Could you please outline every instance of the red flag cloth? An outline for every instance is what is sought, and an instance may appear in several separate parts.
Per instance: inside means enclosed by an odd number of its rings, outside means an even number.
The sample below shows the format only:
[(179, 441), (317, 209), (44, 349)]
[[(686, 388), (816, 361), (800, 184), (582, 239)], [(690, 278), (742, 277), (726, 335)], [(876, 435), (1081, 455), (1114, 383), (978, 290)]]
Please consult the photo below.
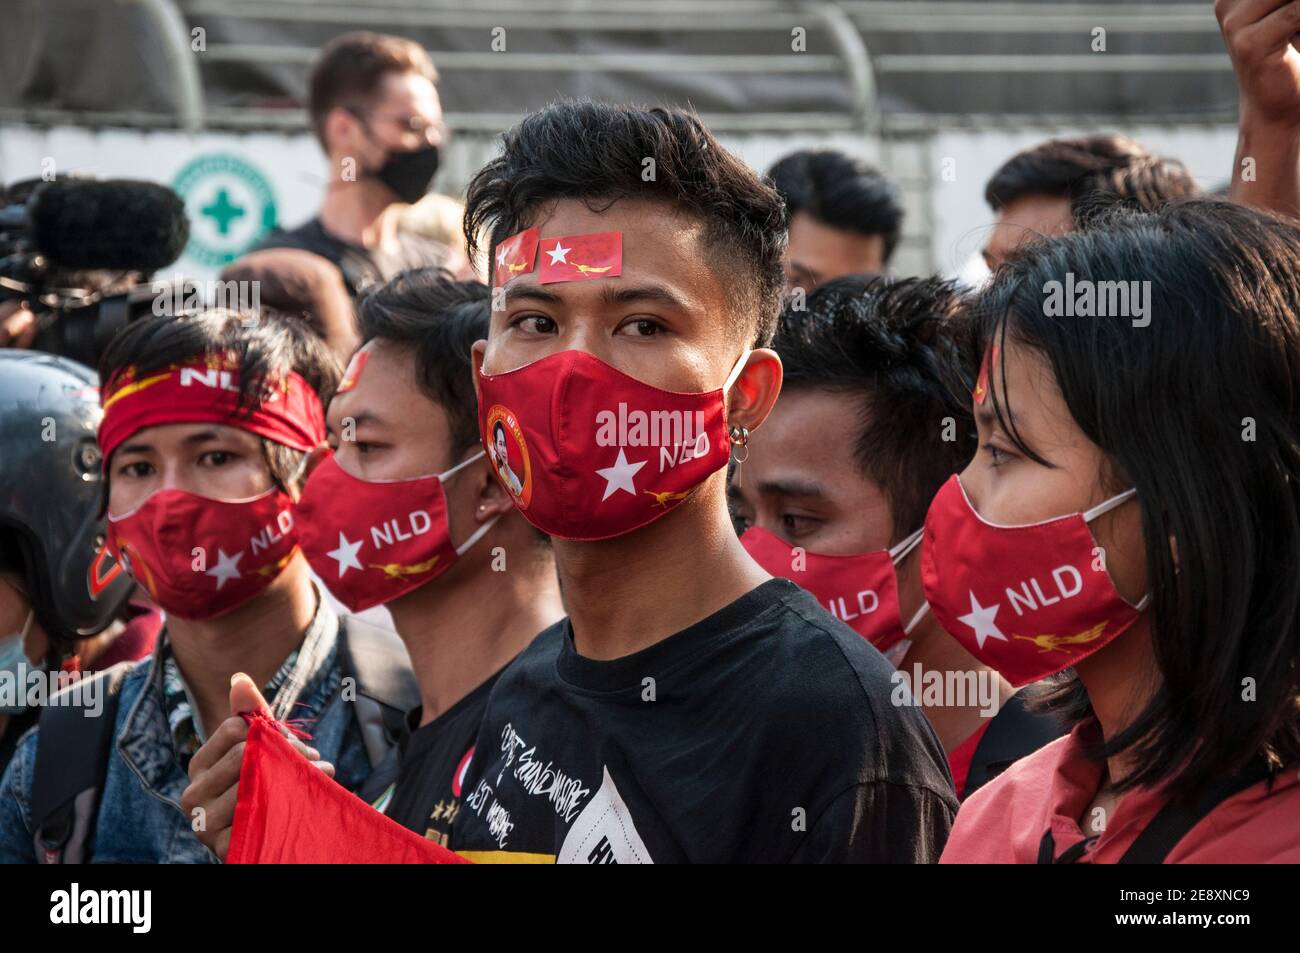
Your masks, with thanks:
[(621, 275), (621, 231), (607, 232), (545, 238), (541, 240), (537, 270), (539, 284), (612, 277)]
[(232, 864), (385, 863), (469, 863), (456, 854), (412, 832), (383, 815), (327, 777), (291, 746), (274, 720), (264, 714), (245, 715), (250, 727), (242, 763), (232, 836), (226, 862)]
[(497, 247), (494, 283), (498, 288), (521, 274), (529, 273), (533, 270), (540, 233), (540, 227), (535, 226), (518, 233), (502, 241)]

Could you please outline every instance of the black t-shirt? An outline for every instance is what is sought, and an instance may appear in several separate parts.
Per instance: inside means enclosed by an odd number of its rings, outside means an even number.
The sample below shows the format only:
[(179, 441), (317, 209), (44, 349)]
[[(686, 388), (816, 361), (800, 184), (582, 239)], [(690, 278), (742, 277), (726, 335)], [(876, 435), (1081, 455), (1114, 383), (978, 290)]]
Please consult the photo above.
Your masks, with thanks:
[(447, 247), (437, 242), (406, 230), (400, 231), (401, 251), (395, 255), (368, 249), (343, 241), (325, 230), (318, 218), (313, 218), (298, 228), (274, 232), (258, 245), (258, 250), (284, 247), (297, 248), (320, 255), (335, 264), (341, 271), (349, 293), (355, 296), (375, 284), (383, 283), (401, 271), (412, 268), (445, 265), (449, 252)]
[(384, 809), (386, 815), (411, 830), (445, 846), (462, 797), (462, 782), (474, 752), (474, 746), (490, 692), (501, 675), (499, 671), (430, 723), (421, 727), (422, 709), (418, 707), (407, 714), (407, 729), (399, 743), (399, 764), (395, 785)]
[(490, 696), (452, 835), (452, 848), (479, 862), (739, 862), (936, 861), (958, 808), (944, 752), (927, 719), (915, 708), (891, 704), (891, 666), (862, 638), (819, 606), (814, 598), (787, 580), (774, 578), (696, 624), (640, 652), (607, 662), (577, 655), (568, 618), (547, 629), (505, 670)]

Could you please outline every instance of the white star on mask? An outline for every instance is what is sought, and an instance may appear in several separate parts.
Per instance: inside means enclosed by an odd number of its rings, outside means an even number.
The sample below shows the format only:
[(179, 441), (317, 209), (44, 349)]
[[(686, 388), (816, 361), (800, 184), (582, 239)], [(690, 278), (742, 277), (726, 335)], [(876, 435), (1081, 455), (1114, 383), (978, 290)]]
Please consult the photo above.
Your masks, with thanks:
[(646, 461), (640, 461), (633, 464), (628, 462), (624, 450), (620, 448), (615, 465), (594, 471), (600, 476), (606, 480), (607, 484), (602, 497), (602, 502), (618, 490), (623, 490), (635, 496), (636, 492), (632, 477), (645, 465)]
[(551, 256), (551, 264), (563, 263), (568, 264), (566, 257), (567, 253), (573, 249), (564, 247), (558, 241), (556, 245), (546, 253)]
[(338, 577), (341, 578), (349, 568), (364, 569), (356, 557), (362, 541), (350, 542), (341, 531), (339, 537), (339, 547), (326, 554), (338, 562)]
[(1006, 637), (1001, 632), (994, 620), (1000, 606), (994, 603), (991, 607), (982, 607), (970, 591), (971, 613), (959, 617), (959, 621), (963, 622), (974, 630), (977, 643), (981, 650), (984, 646), (985, 640), (990, 637), (1006, 641)]
[(239, 579), (242, 575), (237, 568), (239, 562), (243, 555), (243, 551), (237, 552), (233, 557), (226, 554), (219, 547), (218, 554), (218, 561), (214, 566), (207, 570), (206, 574), (217, 579), (216, 589), (219, 591), (229, 579)]

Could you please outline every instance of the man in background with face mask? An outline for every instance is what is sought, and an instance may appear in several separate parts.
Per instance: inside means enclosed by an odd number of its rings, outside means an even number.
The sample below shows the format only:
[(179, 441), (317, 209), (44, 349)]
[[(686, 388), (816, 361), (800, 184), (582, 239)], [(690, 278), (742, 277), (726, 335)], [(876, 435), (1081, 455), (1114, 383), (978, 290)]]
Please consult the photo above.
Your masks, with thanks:
[(802, 586), (900, 668), (896, 686), (907, 683), (944, 745), (959, 797), (964, 797), (1012, 762), (1064, 732), (1064, 725), (1026, 711), (1023, 700), (993, 668), (981, 664), (945, 632), (925, 603), (920, 570), (920, 536), (929, 502), (946, 480), (973, 457), (977, 434), (961, 386), (948, 372), (956, 353), (962, 296), (957, 284), (937, 278), (898, 281), (849, 275), (824, 284), (809, 295), (804, 310), (786, 309), (773, 345), (784, 366), (783, 392), (762, 430), (751, 436), (749, 459), (730, 483), (729, 494), (745, 548), (765, 569)]
[[(214, 310), (193, 315), (143, 318), (113, 339), (100, 364), (102, 419), (98, 435), (105, 476), (109, 547), (168, 616), (154, 654), (122, 675), (114, 711), (104, 716), (76, 718), (56, 744), (46, 710), (37, 730), (21, 742), (0, 789), (0, 862), (207, 862), (213, 857), (193, 834), (207, 819), (182, 809), (189, 758), (228, 715), (232, 677), (253, 678), (273, 715), (306, 732), (315, 759), (344, 787), (355, 790), (387, 753), (384, 732), (414, 700), (408, 662), (395, 637), (337, 618), (311, 578), (293, 509), (306, 455), (325, 443), (322, 400), (331, 397), (339, 379), (338, 365), (320, 341), (298, 322)], [(101, 775), (89, 814), (78, 796), (71, 813), (47, 813), (41, 774), (98, 756)], [(382, 677), (374, 657), (392, 644), (392, 670)], [(103, 744), (86, 749), (85, 739), (106, 724), (112, 727)], [(381, 683), (393, 691), (387, 703), (372, 690)], [(82, 786), (59, 783), (73, 795)]]
[(437, 73), (425, 50), (416, 42), (398, 37), (360, 32), (339, 36), (324, 48), (309, 78), (309, 111), (314, 131), (328, 159), (328, 180), (324, 202), (317, 216), (294, 230), (273, 234), (261, 247), (294, 247), (319, 254), (338, 266), (353, 296), (405, 269), (446, 264), (449, 248), (399, 226), (404, 213), (427, 193), (437, 170), (446, 134), (436, 87)]

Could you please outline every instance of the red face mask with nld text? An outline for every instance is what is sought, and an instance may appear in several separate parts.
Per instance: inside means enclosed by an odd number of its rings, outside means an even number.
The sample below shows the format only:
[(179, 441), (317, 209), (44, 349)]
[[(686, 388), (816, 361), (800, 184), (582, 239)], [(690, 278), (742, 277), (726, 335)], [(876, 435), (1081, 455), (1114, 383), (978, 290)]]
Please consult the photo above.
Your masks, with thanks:
[[(293, 501), (281, 490), (274, 488), (246, 500), (220, 500), (177, 489), (158, 489), (131, 513), (108, 516), (108, 545), (162, 609), (183, 619), (208, 619), (229, 612), (264, 591), (290, 561), (298, 547)], [(115, 375), (102, 390), (103, 419), (98, 433), (106, 470), (116, 449), (135, 434), (149, 427), (182, 423), (215, 423), (235, 427), (306, 453), (323, 442), (325, 434), (323, 407), (306, 381), (294, 372), (265, 382), (252, 406), (240, 404), (238, 363), (231, 355), (211, 354), (142, 373), (132, 366)]]
[(484, 455), (481, 451), (442, 474), (394, 481), (366, 481), (345, 472), (332, 454), (312, 470), (298, 504), (302, 546), (308, 562), (338, 600), (355, 613), (391, 601), (439, 577), (495, 524), (495, 518), (484, 523), (459, 547), (452, 545), (443, 482)]
[(480, 433), (497, 475), (519, 511), (533, 525), (549, 535), (572, 540), (600, 540), (632, 532), (672, 510), (713, 473), (727, 465), (730, 453), (724, 398), (743, 368), (749, 351), (742, 354), (721, 388), (701, 393), (670, 392), (639, 381), (586, 352), (570, 348), (506, 373), (487, 374), (478, 369)]
[(955, 474), (938, 492), (927, 513), (921, 557), (922, 580), (927, 600), (939, 621), (976, 659), (998, 671), (1016, 688), (1069, 668), (1113, 641), (1136, 622), (1148, 601), (1147, 597), (1134, 607), (1115, 590), (1088, 522), (1125, 502), (1137, 492), (1130, 489), (1088, 510), (1028, 525), (1004, 526), (985, 521), (974, 508)]
[(741, 542), (754, 560), (765, 570), (773, 575), (791, 580), (810, 593), (834, 616), (849, 625), (884, 655), (899, 646), (924, 615), (926, 607), (922, 606), (906, 626), (901, 621), (896, 566), (920, 543), (921, 531), (912, 534), (890, 549), (843, 556), (803, 552), (796, 555), (800, 562), (796, 568), (794, 546), (762, 527), (749, 527), (741, 537)]

